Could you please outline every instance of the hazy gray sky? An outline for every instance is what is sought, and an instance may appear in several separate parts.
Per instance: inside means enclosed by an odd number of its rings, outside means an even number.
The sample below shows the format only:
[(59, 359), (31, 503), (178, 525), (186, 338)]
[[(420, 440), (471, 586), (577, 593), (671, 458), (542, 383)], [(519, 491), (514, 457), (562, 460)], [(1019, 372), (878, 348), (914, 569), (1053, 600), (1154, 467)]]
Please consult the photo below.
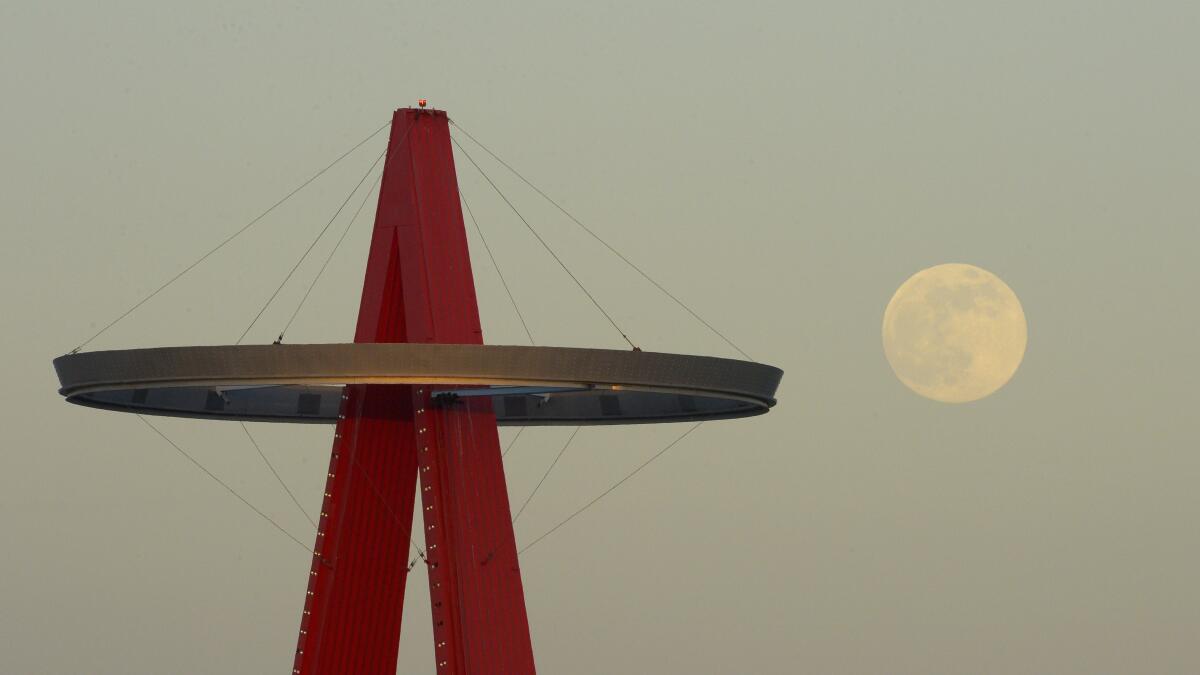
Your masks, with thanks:
[[(1003, 2), (641, 3), (7, 3), (0, 4), (2, 311), (4, 452), (0, 454), (0, 671), (15, 673), (285, 673), (290, 667), (310, 558), (128, 416), (70, 407), (58, 397), (51, 362), (418, 97), (427, 97), (693, 305), (755, 357), (786, 370), (777, 408), (764, 418), (706, 425), (607, 499), (525, 554), (522, 564), (535, 650), (542, 673), (1192, 673), (1200, 670), (1197, 402), (1196, 221), (1200, 167), (1200, 12), (1194, 3)], [(880, 347), (881, 312), (897, 286), (918, 269), (942, 262), (969, 262), (998, 274), (1021, 298), (1030, 326), (1028, 353), (1015, 378), (993, 397), (958, 407), (920, 399), (895, 380)], [(383, 145), (366, 149), (97, 341), (91, 348), (232, 343)], [(464, 161), (459, 179), (542, 344), (621, 347), (621, 341)], [(497, 168), (501, 185), (646, 349), (733, 355), (732, 351)], [(585, 429), (519, 521), (517, 539), (530, 541), (645, 459), (680, 428)], [(166, 420), (161, 428), (303, 540), (312, 533), (234, 424)], [(289, 342), (351, 339), (370, 219), (362, 218), (289, 334)], [(253, 425), (261, 443), (295, 491), (318, 505), (332, 430)], [(433, 672), (427, 596), (419, 568), (409, 586), (399, 672)], [(524, 499), (570, 430), (531, 429), (507, 458), (512, 495)], [(521, 344), (525, 336), (472, 233), (486, 340)], [(249, 338), (273, 340), (328, 248), (325, 242)]]

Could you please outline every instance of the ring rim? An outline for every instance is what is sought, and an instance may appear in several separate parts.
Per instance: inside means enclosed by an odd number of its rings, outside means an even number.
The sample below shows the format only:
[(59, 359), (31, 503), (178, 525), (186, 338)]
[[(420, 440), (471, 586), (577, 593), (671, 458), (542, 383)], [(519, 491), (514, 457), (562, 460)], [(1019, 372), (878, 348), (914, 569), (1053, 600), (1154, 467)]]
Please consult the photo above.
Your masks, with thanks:
[[(768, 412), (783, 371), (767, 364), (708, 356), (582, 348), (414, 343), (329, 343), (321, 344), (164, 347), (87, 352), (65, 355), (53, 360), (61, 385), (59, 392), (71, 403), (123, 412), (245, 421), (336, 422), (336, 404), (323, 400), (302, 414), (303, 398), (341, 392), (339, 385), (399, 384), (576, 387), (569, 396), (544, 395), (537, 406), (511, 405), (503, 389), (494, 395), (498, 425), (621, 424), (738, 418)], [(174, 401), (165, 407), (147, 404), (147, 393), (157, 397)], [(212, 391), (225, 403), (214, 405)]]

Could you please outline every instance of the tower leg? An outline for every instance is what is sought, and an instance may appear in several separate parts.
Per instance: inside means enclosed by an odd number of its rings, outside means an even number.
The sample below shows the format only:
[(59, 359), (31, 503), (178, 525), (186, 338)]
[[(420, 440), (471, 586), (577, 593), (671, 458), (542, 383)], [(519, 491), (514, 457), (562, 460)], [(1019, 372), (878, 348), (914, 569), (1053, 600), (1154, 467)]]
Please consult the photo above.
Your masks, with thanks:
[(433, 408), (428, 434), (428, 449), (419, 452), (421, 497), (429, 563), (429, 577), (438, 673), (534, 673), (534, 665), (525, 605), (494, 414), (489, 399), (471, 398)]
[(405, 585), (407, 579), (416, 474), (411, 388), (403, 385), (357, 385), (346, 388), (335, 435), (295, 661), (293, 674), (356, 673), (366, 675), (394, 674), (396, 667)]

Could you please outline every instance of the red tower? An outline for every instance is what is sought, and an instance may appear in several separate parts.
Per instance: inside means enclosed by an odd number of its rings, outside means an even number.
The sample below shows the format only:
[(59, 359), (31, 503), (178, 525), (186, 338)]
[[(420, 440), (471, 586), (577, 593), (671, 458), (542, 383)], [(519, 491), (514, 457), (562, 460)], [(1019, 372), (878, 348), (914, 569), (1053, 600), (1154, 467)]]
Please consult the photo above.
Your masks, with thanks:
[[(265, 422), (335, 423), (335, 434), (293, 670), (294, 675), (389, 675), (395, 672), (413, 521), (414, 496), (419, 488), (438, 674), (524, 675), (535, 670), (493, 405), (504, 423), (526, 426), (696, 422), (660, 455), (706, 420), (743, 418), (768, 412), (783, 371), (765, 364), (704, 356), (588, 348), (483, 345), (446, 113), (422, 109), (398, 109), (393, 117), (354, 344), (293, 344), (160, 347), (89, 352), (76, 351), (53, 360), (64, 397), (77, 405), (149, 415)], [(204, 467), (164, 435), (172, 446), (208, 474)], [(155, 294), (157, 290), (107, 326), (115, 324)]]
[[(535, 670), (495, 419), (488, 397), (464, 398), (444, 407), (432, 398), (428, 385), (358, 384), (346, 386), (337, 423), (293, 673), (306, 675), (395, 673), (415, 494), (419, 484), (438, 673), (531, 673)], [(394, 113), (354, 342), (483, 343), (445, 111), (402, 108)]]

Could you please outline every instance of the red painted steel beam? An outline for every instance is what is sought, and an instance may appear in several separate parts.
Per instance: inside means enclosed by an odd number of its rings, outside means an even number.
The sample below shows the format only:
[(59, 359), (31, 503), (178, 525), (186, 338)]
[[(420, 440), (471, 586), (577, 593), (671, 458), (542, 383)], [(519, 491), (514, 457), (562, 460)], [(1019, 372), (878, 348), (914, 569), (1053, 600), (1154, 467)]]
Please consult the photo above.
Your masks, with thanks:
[[(347, 388), (335, 439), (294, 669), (294, 674), (395, 673), (415, 482), (419, 476), (438, 673), (534, 673), (534, 664), (494, 414), (486, 398), (443, 404), (430, 398), (429, 388), (400, 385), (356, 385)], [(368, 261), (355, 342), (483, 343), (445, 112), (402, 108), (395, 112)]]

